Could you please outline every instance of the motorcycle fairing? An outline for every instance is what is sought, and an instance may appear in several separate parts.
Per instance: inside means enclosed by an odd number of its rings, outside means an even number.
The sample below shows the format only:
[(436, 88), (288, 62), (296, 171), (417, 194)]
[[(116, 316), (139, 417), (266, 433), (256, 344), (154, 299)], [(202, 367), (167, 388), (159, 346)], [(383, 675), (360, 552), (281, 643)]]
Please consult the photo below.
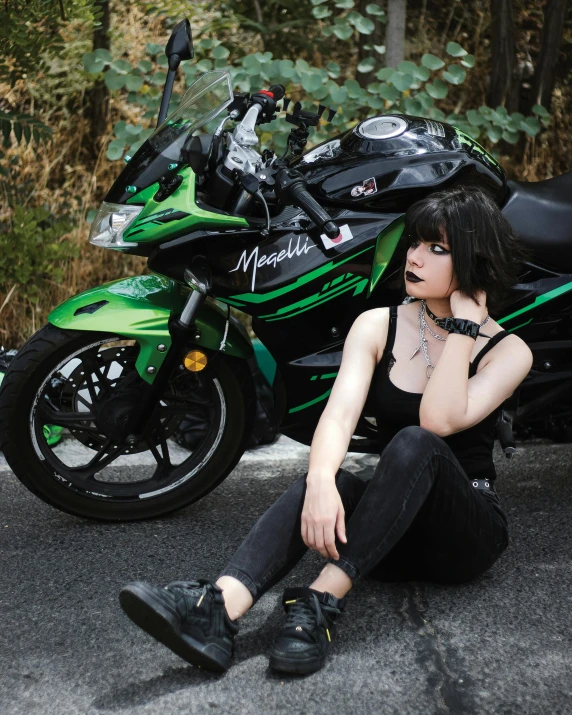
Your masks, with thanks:
[[(48, 316), (48, 321), (59, 328), (73, 330), (110, 332), (138, 342), (140, 349), (135, 367), (142, 379), (151, 385), (171, 346), (169, 323), (171, 311), (176, 315), (180, 314), (190, 289), (168, 278), (157, 275), (143, 275), (113, 281), (83, 292), (58, 305)], [(193, 344), (213, 350), (220, 350), (226, 354), (248, 359), (253, 355), (252, 345), (244, 329), (236, 319), (228, 315), (213, 301), (208, 301), (199, 310), (195, 320), (195, 326), (200, 337), (193, 339)], [(146, 372), (149, 367), (157, 368), (153, 374)], [(162, 343), (167, 349), (162, 352), (157, 349)]]
[[(241, 269), (252, 281), (251, 288), (258, 277), (266, 290), (262, 292), (247, 292), (220, 297), (225, 302), (269, 322), (285, 319), (306, 311), (338, 295), (354, 288), (353, 296), (358, 295), (368, 286), (367, 298), (369, 298), (382, 277), (394, 254), (404, 229), (403, 215), (392, 221), (392, 215), (375, 216), (377, 224), (386, 224), (383, 229), (376, 237), (375, 249), (369, 279), (349, 271), (332, 277), (327, 274), (347, 262), (356, 258), (372, 248), (371, 241), (375, 234), (375, 222), (354, 224), (351, 217), (347, 219), (355, 235), (355, 240), (329, 261), (325, 261), (322, 253), (313, 253), (306, 259), (307, 250), (317, 245), (315, 241), (309, 243), (311, 234), (286, 234), (280, 241), (271, 237), (267, 243), (268, 250), (263, 243), (243, 252), (230, 273)], [(291, 254), (304, 258), (306, 270), (293, 281), (284, 283), (284, 277), (278, 270), (273, 274), (255, 270), (260, 255), (266, 256), (266, 266), (272, 266), (272, 258), (289, 257), (292, 244), (295, 250)], [(328, 281), (320, 286), (320, 290), (310, 295), (302, 294), (298, 290), (322, 276)], [(280, 301), (279, 307), (271, 313), (261, 313), (257, 306), (273, 300)], [(297, 300), (292, 303), (284, 304), (285, 295), (293, 292)], [(267, 290), (275, 285), (275, 290)]]
[(544, 267), (557, 272), (572, 272), (572, 171), (559, 176), (536, 182), (508, 181), (508, 200), (501, 211), (510, 223), (514, 232), (525, 245), (536, 253), (537, 259)]
[(369, 298), (382, 277), (393, 256), (403, 233), (405, 225), (405, 221), (404, 217), (400, 217), (384, 229), (377, 238), (374, 257), (373, 258), (372, 266), (367, 297)]
[[(336, 214), (338, 224), (349, 224), (353, 239), (327, 249), (317, 230), (295, 216), (275, 230), (265, 240), (235, 232), (217, 235), (189, 236), (188, 243), (183, 239), (162, 245), (148, 262), (154, 271), (177, 279), (192, 240), (193, 252), (206, 255), (212, 270), (213, 291), (219, 299), (252, 316), (255, 332), (277, 363), (279, 377), (276, 388), (278, 409), (284, 416), (283, 429), (296, 434), (305, 442), (308, 431), (325, 404), (339, 365), (339, 358), (332, 364), (331, 350), (340, 351), (340, 335), (345, 335), (356, 317), (365, 310), (385, 304), (401, 303), (402, 279), (400, 269), (403, 253), (399, 246), (404, 226), (404, 215), (342, 210)], [(324, 370), (318, 367), (323, 359), (327, 362)]]
[(190, 167), (185, 167), (172, 175), (182, 177), (181, 182), (171, 195), (159, 202), (154, 197), (161, 188), (160, 182), (156, 182), (132, 195), (125, 203), (132, 205), (144, 205), (143, 210), (123, 235), (123, 242), (154, 243), (164, 240), (170, 240), (185, 233), (214, 226), (218, 229), (248, 227), (248, 222), (243, 218), (200, 208), (196, 202), (196, 176)]

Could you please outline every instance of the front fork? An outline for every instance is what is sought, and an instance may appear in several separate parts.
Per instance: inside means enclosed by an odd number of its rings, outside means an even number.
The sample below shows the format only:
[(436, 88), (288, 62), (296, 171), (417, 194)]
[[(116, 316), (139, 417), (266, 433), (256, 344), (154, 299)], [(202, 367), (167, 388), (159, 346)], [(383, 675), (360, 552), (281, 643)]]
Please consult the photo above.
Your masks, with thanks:
[[(160, 367), (152, 384), (147, 386), (137, 412), (128, 424), (128, 434), (125, 442), (130, 446), (136, 445), (149, 426), (152, 422), (155, 411), (159, 405), (161, 396), (167, 386), (173, 370), (180, 361), (183, 350), (191, 334), (197, 339), (201, 338), (194, 327), (194, 318), (206, 299), (210, 289), (210, 274), (207, 266), (196, 261), (193, 264), (193, 272), (186, 267), (184, 274), (185, 281), (191, 289), (180, 316), (173, 318), (169, 321), (169, 330), (172, 340), (171, 346), (168, 353)], [(155, 367), (147, 367), (148, 371), (154, 371)]]

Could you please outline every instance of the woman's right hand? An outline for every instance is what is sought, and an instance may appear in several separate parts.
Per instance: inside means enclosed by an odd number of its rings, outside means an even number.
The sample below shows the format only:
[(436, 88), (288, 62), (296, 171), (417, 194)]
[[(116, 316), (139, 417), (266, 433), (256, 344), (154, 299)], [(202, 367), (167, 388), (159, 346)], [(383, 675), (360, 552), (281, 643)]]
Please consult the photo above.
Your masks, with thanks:
[(339, 557), (335, 544), (336, 531), (339, 540), (343, 543), (347, 543), (345, 531), (345, 512), (341, 498), (334, 482), (330, 480), (326, 481), (318, 480), (313, 481), (307, 480), (305, 499), (301, 517), (301, 535), (306, 546), (318, 552), (326, 558), (331, 557), (338, 561)]

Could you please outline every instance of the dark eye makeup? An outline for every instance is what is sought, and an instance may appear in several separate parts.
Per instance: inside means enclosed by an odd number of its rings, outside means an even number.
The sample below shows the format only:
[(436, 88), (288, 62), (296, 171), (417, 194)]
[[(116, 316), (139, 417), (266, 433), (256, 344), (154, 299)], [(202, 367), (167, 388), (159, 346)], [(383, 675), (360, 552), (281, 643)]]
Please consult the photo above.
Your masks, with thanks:
[[(446, 249), (441, 245), (440, 244), (432, 243), (431, 245), (430, 243), (430, 248), (437, 247), (441, 250), (437, 252), (433, 251), (434, 255), (438, 255), (440, 254), (445, 255), (450, 253), (450, 251)], [(419, 242), (418, 240), (414, 240), (410, 242), (409, 247), (411, 248), (416, 246), (420, 243)]]

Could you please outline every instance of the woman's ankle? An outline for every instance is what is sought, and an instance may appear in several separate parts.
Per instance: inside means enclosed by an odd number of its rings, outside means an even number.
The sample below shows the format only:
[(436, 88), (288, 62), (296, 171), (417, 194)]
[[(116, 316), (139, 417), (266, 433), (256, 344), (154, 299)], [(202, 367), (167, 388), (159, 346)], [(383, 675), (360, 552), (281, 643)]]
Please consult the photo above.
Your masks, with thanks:
[(253, 604), (254, 600), (248, 588), (239, 580), (231, 576), (223, 575), (217, 579), (216, 584), (223, 591), (223, 595), (225, 602), (225, 607), (230, 620), (235, 621), (247, 612)]
[(336, 598), (343, 598), (351, 590), (353, 583), (351, 579), (344, 571), (334, 564), (327, 563), (320, 574), (310, 586), (310, 588), (316, 591), (332, 593)]

